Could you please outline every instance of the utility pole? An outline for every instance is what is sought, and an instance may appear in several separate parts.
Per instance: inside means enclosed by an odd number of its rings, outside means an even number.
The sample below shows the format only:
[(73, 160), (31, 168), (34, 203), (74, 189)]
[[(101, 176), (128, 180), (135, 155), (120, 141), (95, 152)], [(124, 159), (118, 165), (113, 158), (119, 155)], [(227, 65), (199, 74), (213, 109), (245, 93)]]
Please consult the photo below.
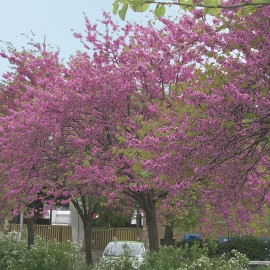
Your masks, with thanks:
[(20, 227), (18, 235), (18, 241), (21, 241), (22, 234), (23, 228), (23, 211), (20, 215)]
[(140, 229), (141, 215), (140, 210), (141, 209), (137, 208), (136, 217), (136, 233), (137, 241), (140, 241)]

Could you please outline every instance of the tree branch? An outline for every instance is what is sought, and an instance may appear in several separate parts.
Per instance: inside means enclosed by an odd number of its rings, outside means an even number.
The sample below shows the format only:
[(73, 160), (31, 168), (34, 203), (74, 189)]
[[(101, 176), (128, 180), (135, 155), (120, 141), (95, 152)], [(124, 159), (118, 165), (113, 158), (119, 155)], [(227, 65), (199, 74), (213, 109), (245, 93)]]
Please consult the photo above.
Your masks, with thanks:
[(144, 2), (148, 4), (165, 5), (170, 5), (187, 7), (191, 7), (195, 8), (196, 7), (208, 8), (210, 9), (215, 8), (228, 9), (232, 9), (249, 6), (265, 6), (270, 5), (270, 2), (260, 3), (254, 3), (244, 2), (240, 4), (230, 5), (213, 5), (195, 4), (188, 4), (184, 3), (174, 2), (150, 1), (146, 1)]

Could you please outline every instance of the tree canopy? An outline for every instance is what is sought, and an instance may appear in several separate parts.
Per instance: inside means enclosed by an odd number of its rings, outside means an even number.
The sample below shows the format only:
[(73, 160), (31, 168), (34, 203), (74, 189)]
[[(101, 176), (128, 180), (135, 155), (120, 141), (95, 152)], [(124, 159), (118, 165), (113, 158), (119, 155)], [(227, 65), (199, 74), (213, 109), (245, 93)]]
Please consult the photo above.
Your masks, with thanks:
[(145, 211), (148, 222), (149, 244), (153, 250), (158, 248), (157, 225), (157, 214), (161, 216), (172, 215), (176, 217), (186, 212), (187, 207), (192, 206), (200, 211), (202, 224), (214, 223), (216, 219), (207, 220), (206, 212), (214, 213), (229, 223), (247, 223), (250, 211), (256, 211), (264, 202), (270, 204), (269, 175), (269, 110), (270, 106), (269, 89), (269, 7), (265, 6), (244, 17), (239, 17), (235, 12), (213, 19), (211, 24), (206, 21), (202, 10), (194, 10), (193, 14), (185, 15), (177, 21), (160, 18), (163, 27), (157, 29), (151, 22), (146, 26), (127, 23), (122, 29), (105, 13), (102, 23), (106, 30), (101, 34), (97, 25), (92, 23), (86, 18), (86, 34), (74, 33), (89, 50), (89, 54), (80, 52), (70, 57), (68, 65), (60, 62), (57, 52), (49, 51), (45, 44), (34, 44), (34, 49), (0, 54), (6, 57), (14, 67), (13, 71), (4, 75), (6, 82), (1, 94), (0, 140), (1, 144), (1, 200), (12, 200), (12, 206), (19, 213), (27, 203), (38, 200), (53, 204), (59, 199), (63, 204), (72, 201), (84, 220), (86, 231), (91, 221), (91, 214), (99, 202), (108, 206), (113, 203), (125, 201), (125, 207), (138, 206)]

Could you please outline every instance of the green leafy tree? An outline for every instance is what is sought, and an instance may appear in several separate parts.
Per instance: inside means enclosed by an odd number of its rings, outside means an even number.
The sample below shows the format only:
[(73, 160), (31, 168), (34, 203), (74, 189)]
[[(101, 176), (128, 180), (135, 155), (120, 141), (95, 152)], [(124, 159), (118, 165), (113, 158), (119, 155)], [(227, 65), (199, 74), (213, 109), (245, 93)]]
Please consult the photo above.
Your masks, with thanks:
[(267, 0), (263, 0), (241, 1), (243, 0), (235, 1), (231, 1), (223, 2), (220, 0), (183, 0), (173, 1), (137, 0), (115, 0), (113, 4), (113, 13), (118, 14), (121, 19), (124, 20), (128, 9), (130, 8), (135, 12), (143, 12), (147, 11), (150, 6), (154, 6), (154, 14), (158, 17), (166, 15), (166, 7), (176, 6), (181, 10), (186, 10), (191, 11), (196, 8), (203, 8), (206, 14), (213, 15), (217, 15), (223, 10), (237, 9), (239, 15), (246, 14), (254, 11), (259, 7), (263, 6), (270, 5), (270, 2)]

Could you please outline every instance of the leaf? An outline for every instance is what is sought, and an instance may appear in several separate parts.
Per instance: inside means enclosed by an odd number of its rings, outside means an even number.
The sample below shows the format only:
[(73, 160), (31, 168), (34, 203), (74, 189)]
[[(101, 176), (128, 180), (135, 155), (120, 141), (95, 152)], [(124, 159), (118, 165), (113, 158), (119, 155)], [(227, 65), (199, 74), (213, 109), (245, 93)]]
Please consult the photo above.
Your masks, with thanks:
[[(190, 11), (190, 12), (194, 9), (194, 5), (192, 0), (178, 0), (179, 5), (180, 4), (180, 8), (184, 9), (182, 10)], [(191, 5), (189, 6), (184, 6), (185, 5)], [(183, 6), (181, 6), (182, 3)]]
[(83, 160), (83, 168), (87, 168), (91, 165), (90, 164), (88, 160)]
[(160, 17), (165, 15), (166, 11), (166, 9), (164, 5), (157, 5), (155, 9), (155, 16)]
[(185, 133), (187, 137), (190, 137), (195, 136), (193, 135), (196, 134), (191, 131), (187, 130)]
[(152, 175), (146, 170), (142, 170), (140, 173), (140, 176), (144, 178), (147, 178)]
[(131, 5), (131, 9), (132, 7), (133, 11), (138, 12), (144, 12), (148, 9), (149, 5), (149, 4), (143, 2), (145, 1), (141, 0), (134, 0), (132, 4)]
[(262, 88), (261, 91), (263, 97), (267, 96), (269, 92), (269, 88), (265, 87), (267, 88)]
[(246, 113), (244, 117), (244, 119), (250, 119), (248, 120), (254, 119), (255, 115), (252, 113)]
[(248, 6), (246, 7), (245, 8), (243, 13), (243, 17), (246, 17), (250, 14), (256, 11), (256, 7), (252, 6)]
[(243, 13), (243, 9), (242, 8), (239, 8), (238, 12), (237, 10), (237, 16), (240, 17), (241, 17)]
[(135, 118), (136, 123), (140, 123), (143, 119), (143, 115), (136, 115)]
[(122, 144), (126, 141), (125, 137), (121, 136), (122, 135), (117, 135), (118, 142), (121, 144)]
[(210, 7), (214, 6), (217, 6), (221, 4), (220, 1), (221, 0), (204, 0), (203, 4), (207, 6), (212, 6)]
[(270, 134), (266, 139), (267, 144), (270, 145)]
[(206, 8), (205, 10), (205, 14), (212, 15), (214, 16), (219, 14), (221, 12), (221, 8)]
[(141, 0), (134, 0), (132, 4), (131, 3), (131, 8), (134, 9), (132, 10), (136, 12), (140, 10), (141, 6), (143, 5), (143, 1)]
[(119, 17), (123, 20), (125, 20), (126, 13), (128, 8), (128, 4), (125, 3), (125, 5), (124, 3), (122, 8), (118, 13)]
[(118, 2), (114, 2), (113, 5), (113, 14), (116, 15), (118, 11), (119, 7), (119, 3)]
[(141, 7), (141, 8), (140, 12), (144, 12), (148, 9), (149, 5), (150, 4), (144, 3)]
[(253, 121), (255, 117), (256, 116), (252, 113), (246, 113), (242, 122), (245, 124), (251, 124)]
[(139, 174), (142, 170), (141, 166), (141, 162), (140, 161), (136, 161), (133, 165), (133, 170), (135, 174)]
[(235, 122), (231, 120), (232, 121), (228, 121), (225, 125), (226, 129), (231, 129), (233, 126), (234, 128)]
[(264, 4), (270, 2), (267, 0), (254, 0), (251, 2), (255, 3), (259, 3)]
[[(217, 8), (219, 7), (215, 8), (205, 8), (205, 14), (213, 15), (217, 15), (221, 12), (221, 8)], [(212, 7), (217, 6), (219, 6), (221, 4), (220, 0), (204, 0), (204, 5)]]
[(178, 0), (179, 5), (180, 4), (184, 4), (193, 5), (193, 1), (191, 0)]

